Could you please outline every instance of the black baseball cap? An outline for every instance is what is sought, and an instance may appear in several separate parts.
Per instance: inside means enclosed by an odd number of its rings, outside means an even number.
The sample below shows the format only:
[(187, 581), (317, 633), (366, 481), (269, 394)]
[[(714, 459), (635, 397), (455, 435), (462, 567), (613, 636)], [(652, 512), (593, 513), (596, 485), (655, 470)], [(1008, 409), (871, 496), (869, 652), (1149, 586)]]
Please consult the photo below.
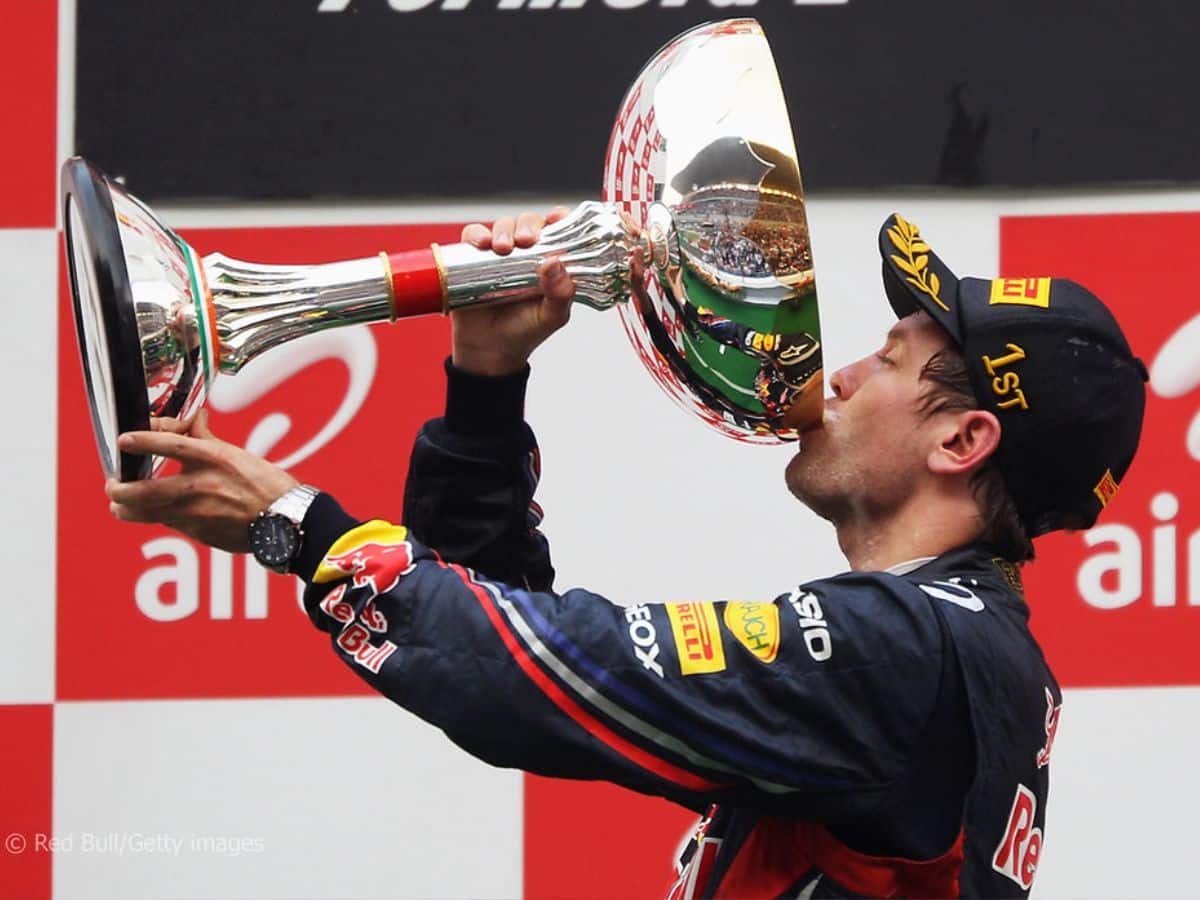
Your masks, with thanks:
[(1114, 316), (1094, 294), (1073, 280), (1047, 277), (981, 279), (956, 276), (933, 252), (915, 226), (896, 214), (886, 220), (879, 234), (884, 286), (891, 306), (900, 318), (924, 310), (947, 332), (964, 355), (978, 407), (995, 413), (1002, 427), (996, 459), (1030, 538), (1055, 530), (1089, 528), (1116, 494), (1137, 450), (1143, 421), (1148, 375), (1144, 363), (1134, 355)]

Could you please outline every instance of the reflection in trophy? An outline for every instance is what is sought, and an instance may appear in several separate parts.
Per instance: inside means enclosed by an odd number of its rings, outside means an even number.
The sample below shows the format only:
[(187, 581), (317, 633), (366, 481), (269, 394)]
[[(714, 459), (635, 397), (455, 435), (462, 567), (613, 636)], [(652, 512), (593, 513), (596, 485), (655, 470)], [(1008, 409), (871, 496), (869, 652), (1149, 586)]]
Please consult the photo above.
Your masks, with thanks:
[[(704, 147), (670, 183), (682, 199), (673, 206), (672, 223), (677, 249), (658, 270), (664, 300), (683, 326), (684, 353), (677, 364), (684, 378), (692, 377), (692, 394), (705, 393), (708, 409), (719, 409), (733, 422), (752, 433), (780, 437), (820, 418), (822, 406), (821, 352), (812, 261), (798, 170), (794, 161), (765, 146), (726, 136)], [(676, 358), (661, 329), (652, 329), (652, 339), (665, 358)], [(748, 364), (757, 365), (751, 383), (753, 402), (745, 394)], [(736, 378), (741, 389), (735, 396), (720, 390), (721, 381), (730, 386)], [(714, 377), (703, 379), (706, 368)]]
[(280, 266), (237, 261), (216, 253), (202, 258), (144, 204), (79, 157), (63, 166), (64, 223), (76, 323), (95, 432), (105, 471), (126, 480), (153, 476), (163, 460), (119, 453), (115, 438), (124, 431), (148, 428), (152, 417), (193, 418), (217, 372), (234, 374), (256, 355), (298, 337), (333, 327), (448, 312), (478, 304), (511, 302), (537, 295), (537, 264), (552, 255), (561, 258), (577, 287), (576, 301), (597, 309), (618, 308), (626, 333), (650, 373), (676, 401), (727, 436), (770, 444), (791, 439), (822, 415), (821, 347), (816, 292), (801, 181), (787, 112), (770, 49), (757, 21), (739, 18), (693, 28), (668, 43), (643, 68), (621, 104), (606, 155), (602, 202), (587, 201), (544, 231), (538, 245), (502, 257), (461, 243), (320, 265)]

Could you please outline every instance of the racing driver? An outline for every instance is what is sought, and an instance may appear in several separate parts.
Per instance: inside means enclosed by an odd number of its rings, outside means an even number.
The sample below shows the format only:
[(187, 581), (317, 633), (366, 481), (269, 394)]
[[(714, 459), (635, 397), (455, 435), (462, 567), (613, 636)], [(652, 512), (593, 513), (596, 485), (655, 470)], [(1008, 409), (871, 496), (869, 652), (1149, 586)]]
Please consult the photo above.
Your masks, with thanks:
[[(877, 352), (834, 373), (823, 424), (805, 433), (785, 476), (791, 494), (834, 525), (849, 571), (784, 588), (775, 601), (621, 605), (583, 589), (558, 593), (536, 503), (537, 445), (522, 413), (530, 352), (566, 322), (574, 286), (561, 263), (549, 260), (538, 270), (544, 296), (521, 304), (453, 313), (445, 415), (424, 425), (413, 450), (401, 524), (354, 518), (329, 495), (212, 434), (202, 413), (189, 430), (174, 422), (119, 438), (122, 451), (170, 456), (183, 465), (175, 477), (106, 485), (113, 514), (121, 520), (165, 523), (213, 547), (255, 554), (262, 563), (305, 579), (307, 613), (348, 666), (388, 698), (444, 730), (451, 740), (488, 763), (564, 778), (604, 779), (693, 808), (701, 816), (667, 891), (669, 898), (1026, 896), (1033, 883), (1043, 843), (1050, 757), (1061, 705), (1061, 692), (1030, 632), (1019, 566), (1033, 555), (1031, 539), (1052, 530), (1088, 528), (1116, 493), (1138, 447), (1147, 375), (1105, 305), (1078, 283), (1056, 278), (960, 279), (934, 254), (914, 224), (892, 215), (879, 232), (885, 294), (897, 317)], [(535, 243), (544, 219), (527, 215), (464, 229), (463, 239), (500, 254)]]

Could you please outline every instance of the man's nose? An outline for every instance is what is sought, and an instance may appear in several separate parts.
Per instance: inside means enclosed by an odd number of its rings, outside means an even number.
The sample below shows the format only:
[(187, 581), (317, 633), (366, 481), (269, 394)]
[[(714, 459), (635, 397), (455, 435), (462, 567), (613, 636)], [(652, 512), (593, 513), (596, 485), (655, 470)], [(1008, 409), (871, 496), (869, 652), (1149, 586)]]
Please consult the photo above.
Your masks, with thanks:
[(857, 387), (856, 364), (851, 364), (840, 369), (833, 373), (829, 380), (830, 387), (835, 397), (840, 400), (845, 401), (853, 394)]

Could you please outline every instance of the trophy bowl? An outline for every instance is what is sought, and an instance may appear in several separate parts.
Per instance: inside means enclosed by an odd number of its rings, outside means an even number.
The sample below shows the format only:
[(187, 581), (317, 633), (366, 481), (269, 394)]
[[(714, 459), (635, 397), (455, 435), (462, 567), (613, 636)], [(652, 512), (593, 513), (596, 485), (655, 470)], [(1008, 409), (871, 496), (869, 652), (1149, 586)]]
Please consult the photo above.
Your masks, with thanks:
[(544, 231), (537, 244), (502, 257), (466, 244), (438, 245), (319, 265), (267, 265), (237, 260), (215, 253), (201, 257), (145, 204), (82, 158), (68, 159), (61, 170), (64, 238), (79, 347), (95, 435), (105, 473), (123, 480), (153, 477), (164, 460), (119, 452), (116, 438), (125, 431), (149, 429), (155, 417), (194, 418), (218, 373), (235, 374), (253, 357), (287, 341), (327, 328), (450, 312), (477, 304), (515, 302), (538, 295), (537, 265), (551, 255), (560, 258), (577, 286), (576, 302), (601, 310), (616, 307), (631, 344), (653, 378), (678, 404), (724, 435), (756, 444), (791, 440), (822, 416), (822, 356), (816, 289), (800, 173), (784, 97), (767, 39), (756, 20), (740, 18), (698, 26), (674, 38), (645, 64), (620, 105), (605, 158), (601, 202), (586, 201)]

